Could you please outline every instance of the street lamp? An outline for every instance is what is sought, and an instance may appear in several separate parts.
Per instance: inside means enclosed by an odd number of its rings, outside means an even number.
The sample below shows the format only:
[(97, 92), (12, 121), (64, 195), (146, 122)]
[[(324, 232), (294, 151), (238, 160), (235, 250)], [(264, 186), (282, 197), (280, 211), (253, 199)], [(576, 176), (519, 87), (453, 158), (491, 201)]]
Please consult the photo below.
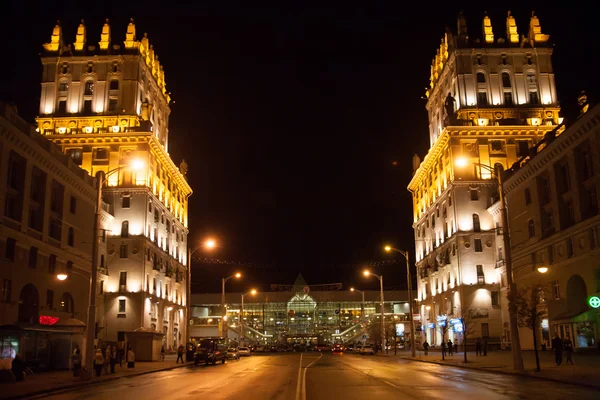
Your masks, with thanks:
[[(499, 192), (500, 208), (503, 228), (502, 233), (505, 252), (505, 265), (507, 277), (507, 281), (509, 288), (509, 292), (507, 297), (509, 302), (508, 307), (511, 335), (511, 346), (513, 358), (513, 368), (516, 370), (524, 370), (517, 320), (516, 300), (515, 298), (517, 287), (514, 281), (512, 266), (512, 258), (509, 233), (509, 225), (503, 189), (503, 182), (501, 173), (494, 170), (490, 166), (475, 162), (471, 162), (471, 164), (487, 170), (498, 180)], [(460, 157), (455, 160), (456, 167), (466, 167), (470, 162), (464, 157)]]
[(543, 274), (547, 272), (548, 272), (548, 267), (544, 266), (539, 266), (538, 268), (537, 266), (537, 271)]
[(402, 255), (406, 260), (407, 272), (408, 294), (409, 302), (409, 308), (411, 324), (411, 353), (412, 357), (416, 357), (415, 327), (413, 305), (412, 286), (412, 282), (410, 272), (409, 252), (397, 249), (392, 247), (388, 245), (389, 246), (385, 246), (385, 251), (389, 252), (393, 251), (398, 253)]
[(222, 299), (221, 303), (223, 316), (222, 315), (221, 331), (222, 331), (220, 336), (225, 337), (226, 334), (227, 336), (226, 323), (227, 315), (226, 317), (225, 296), (225, 283), (229, 280), (233, 278), (237, 278), (238, 280), (241, 276), (241, 272), (240, 274), (239, 272), (235, 274), (225, 278), (222, 278)]
[[(96, 313), (96, 293), (99, 252), (99, 245), (100, 235), (99, 235), (102, 205), (102, 190), (107, 177), (121, 170), (128, 168), (135, 171), (143, 169), (145, 165), (144, 161), (140, 159), (134, 159), (129, 164), (105, 172), (100, 170), (96, 175), (97, 181), (97, 197), (93, 225), (92, 255), (88, 310), (84, 365), (88, 372), (87, 379), (91, 378), (91, 372), (93, 369), (93, 359), (94, 355), (93, 350), (95, 337)], [(57, 279), (64, 282), (68, 277), (67, 271), (62, 271), (57, 274)]]
[(384, 320), (385, 316), (384, 311), (384, 304), (383, 281), (383, 275), (378, 275), (373, 273), (368, 270), (364, 270), (363, 275), (367, 277), (371, 275), (379, 279), (380, 285), (380, 289), (381, 311), (381, 329), (382, 343), (384, 350), (386, 347), (386, 343), (387, 339), (385, 329), (385, 324)]
[(244, 324), (243, 320), (244, 304), (244, 300), (246, 296), (250, 294), (254, 296), (254, 295), (258, 294), (257, 293), (256, 289), (252, 289), (251, 291), (241, 295), (241, 302), (240, 323), (240, 341), (244, 341)]
[(361, 306), (361, 320), (364, 320), (364, 310), (365, 296), (365, 292), (361, 290), (356, 289), (352, 287), (350, 289), (351, 292), (355, 292), (355, 291), (360, 293), (362, 297)]

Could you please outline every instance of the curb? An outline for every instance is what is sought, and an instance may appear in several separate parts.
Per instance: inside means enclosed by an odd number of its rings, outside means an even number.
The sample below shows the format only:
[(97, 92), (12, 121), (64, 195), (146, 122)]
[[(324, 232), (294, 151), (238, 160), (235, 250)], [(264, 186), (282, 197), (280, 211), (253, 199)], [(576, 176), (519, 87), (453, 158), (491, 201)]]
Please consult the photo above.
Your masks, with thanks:
[(415, 359), (403, 357), (398, 357), (408, 361), (409, 361), (433, 364), (460, 368), (480, 371), (481, 372), (486, 372), (506, 375), (527, 377), (539, 380), (555, 382), (556, 383), (567, 384), (582, 387), (588, 388), (600, 391), (600, 386), (577, 382), (565, 380), (558, 379), (550, 377), (541, 376), (537, 376), (529, 373), (525, 373), (491, 369), (471, 366), (450, 364), (435, 361), (431, 361)]
[(73, 383), (49, 389), (40, 390), (10, 397), (0, 397), (4, 400), (13, 400), (29, 398), (33, 396), (37, 396), (45, 394), (52, 394), (73, 389), (91, 386), (107, 382), (110, 382), (125, 378), (136, 377), (158, 372), (167, 371), (192, 365), (193, 363), (186, 364), (151, 370), (125, 375), (111, 377), (99, 380), (95, 380), (85, 381), (85, 383)]

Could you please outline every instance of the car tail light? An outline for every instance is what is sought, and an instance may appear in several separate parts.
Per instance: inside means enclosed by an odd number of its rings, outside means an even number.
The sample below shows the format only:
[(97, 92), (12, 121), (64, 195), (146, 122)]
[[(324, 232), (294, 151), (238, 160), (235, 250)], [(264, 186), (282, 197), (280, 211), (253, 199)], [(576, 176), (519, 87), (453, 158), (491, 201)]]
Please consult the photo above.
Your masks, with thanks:
[(219, 350), (218, 352), (217, 350), (215, 354), (217, 355), (220, 354)]

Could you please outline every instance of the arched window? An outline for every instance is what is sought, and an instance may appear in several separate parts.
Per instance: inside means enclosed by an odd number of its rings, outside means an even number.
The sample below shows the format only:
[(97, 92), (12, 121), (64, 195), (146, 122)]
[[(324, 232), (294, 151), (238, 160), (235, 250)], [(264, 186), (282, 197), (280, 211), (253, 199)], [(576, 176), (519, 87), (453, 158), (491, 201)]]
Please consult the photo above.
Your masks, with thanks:
[(70, 246), (74, 246), (74, 231), (73, 227), (70, 227), (68, 230), (68, 245)]
[(119, 88), (119, 81), (115, 79), (114, 79), (110, 81), (110, 90), (118, 90)]
[(486, 81), (485, 74), (481, 72), (478, 72), (476, 76), (477, 78), (477, 83), (486, 83)]
[(502, 75), (502, 84), (503, 88), (511, 88), (511, 83), (510, 76), (508, 72), (503, 72)]
[(60, 300), (60, 311), (72, 314), (74, 313), (74, 303), (72, 295), (68, 292), (64, 292)]
[(531, 238), (535, 236), (535, 225), (533, 220), (531, 219), (529, 219), (528, 222), (528, 230), (529, 238)]
[(480, 222), (480, 218), (478, 214), (474, 214), (472, 215), (473, 223), (473, 228), (474, 232), (479, 232), (481, 231)]
[(477, 106), (487, 106), (488, 104), (487, 92), (486, 79), (484, 72), (477, 72), (476, 76), (477, 84)]
[(88, 96), (92, 96), (94, 92), (94, 82), (90, 80), (88, 82), (87, 80), (85, 84), (84, 95)]
[(128, 238), (129, 234), (129, 222), (126, 220), (122, 222), (121, 233), (121, 237), (124, 238)]

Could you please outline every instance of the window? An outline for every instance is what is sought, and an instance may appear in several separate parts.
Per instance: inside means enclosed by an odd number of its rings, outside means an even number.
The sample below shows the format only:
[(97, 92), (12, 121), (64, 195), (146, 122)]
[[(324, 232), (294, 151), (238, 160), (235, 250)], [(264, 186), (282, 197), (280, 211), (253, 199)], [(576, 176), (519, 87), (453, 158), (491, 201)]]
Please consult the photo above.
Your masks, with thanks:
[(529, 238), (531, 238), (535, 237), (535, 225), (533, 220), (529, 218), (528, 223), (528, 232)]
[(571, 188), (570, 176), (568, 163), (564, 159), (564, 161), (557, 163), (555, 167), (556, 172), (557, 184), (557, 188), (560, 194), (562, 194), (570, 190)]
[(127, 279), (127, 272), (125, 271), (121, 271), (119, 277), (119, 291), (122, 292), (126, 291)]
[(120, 258), (128, 258), (128, 245), (126, 244), (121, 244), (120, 249)]
[(528, 141), (523, 140), (519, 140), (518, 142), (517, 140), (517, 156), (519, 157), (523, 157), (528, 155), (529, 153), (529, 145)]
[(94, 160), (108, 160), (108, 152), (106, 148), (98, 148), (94, 149)]
[(156, 278), (153, 278), (153, 292), (156, 296), (157, 292), (157, 282)]
[(92, 81), (86, 81), (84, 88), (84, 94), (85, 96), (89, 96), (93, 95), (94, 91), (94, 82)]
[(470, 191), (470, 195), (471, 201), (478, 201), (479, 199), (478, 190), (476, 189), (471, 189)]
[(9, 260), (14, 262), (15, 261), (16, 247), (16, 240), (13, 238), (8, 237), (6, 242), (5, 249), (5, 258)]
[(126, 300), (124, 299), (119, 299), (118, 312), (121, 313), (125, 313), (126, 307)]
[(148, 206), (148, 212), (151, 213), (152, 213), (152, 203), (149, 203)]
[(74, 313), (74, 302), (72, 297), (70, 293), (66, 292), (65, 292), (61, 298), (60, 303), (60, 311), (68, 313)]
[(91, 114), (92, 112), (92, 100), (88, 99), (86, 99), (85, 101), (84, 99), (83, 113), (86, 114)]
[(74, 246), (74, 229), (71, 227), (69, 227), (68, 232), (68, 245), (70, 246)]
[(491, 305), (494, 307), (496, 307), (500, 305), (499, 302), (499, 292), (497, 291), (491, 291)]
[(49, 274), (54, 274), (56, 269), (56, 261), (57, 259), (56, 255), (52, 254), (50, 254), (48, 261), (48, 270)]
[(83, 156), (82, 149), (77, 148), (75, 149), (68, 149), (67, 151), (67, 155), (71, 157), (73, 161), (76, 165), (82, 165), (82, 160)]
[(527, 205), (531, 204), (531, 194), (529, 188), (525, 188), (524, 192), (525, 198), (525, 204)]
[(124, 238), (128, 238), (129, 234), (129, 222), (126, 220), (122, 222), (121, 233), (121, 237)]
[(11, 302), (12, 292), (12, 280), (7, 279), (3, 279), (2, 296), (2, 301), (3, 303), (7, 303)]
[(504, 92), (503, 97), (504, 95), (504, 104), (508, 106), (512, 106), (514, 105), (512, 93), (510, 92)]
[(106, 255), (102, 254), (100, 256), (100, 268), (103, 269), (105, 268), (105, 256)]
[(159, 210), (155, 208), (154, 213), (154, 222), (157, 223), (159, 222), (159, 218), (160, 218), (159, 214)]
[(484, 284), (485, 282), (485, 276), (483, 270), (483, 265), (476, 265), (477, 277), (477, 283), (480, 284)]
[(491, 150), (494, 152), (504, 152), (503, 141), (499, 140), (491, 140)]
[(68, 91), (69, 85), (67, 81), (64, 81), (59, 83), (59, 92), (64, 92)]
[(119, 81), (115, 79), (110, 81), (110, 90), (118, 90), (119, 88)]
[(30, 248), (29, 255), (29, 259), (28, 266), (31, 268), (36, 268), (37, 266), (38, 248), (33, 246), (31, 247)]
[(60, 114), (66, 114), (66, 99), (60, 99), (58, 102), (57, 113)]
[(530, 104), (535, 105), (539, 105), (539, 99), (537, 91), (530, 91), (529, 94)]
[(509, 73), (505, 72), (503, 72), (502, 75), (502, 82), (503, 88), (511, 88), (511, 82)]
[(104, 280), (100, 280), (99, 283), (99, 293), (101, 296), (104, 292)]
[(70, 208), (70, 213), (75, 214), (76, 212), (76, 197), (72, 196), (70, 198), (70, 205), (69, 210)]
[(130, 208), (130, 204), (131, 196), (125, 195), (122, 198), (122, 208)]
[(473, 224), (473, 228), (474, 232), (479, 232), (481, 231), (480, 222), (480, 218), (478, 214), (473, 214), (472, 216)]
[(62, 65), (61, 69), (61, 73), (64, 75), (68, 73), (68, 63), (67, 65), (66, 63)]
[(46, 307), (50, 309), (51, 311), (54, 307), (53, 308), (54, 301), (53, 303), (54, 297), (54, 291), (52, 290), (47, 290), (46, 299)]
[(433, 228), (435, 228), (435, 215), (432, 215), (431, 222), (432, 229)]
[[(531, 84), (535, 84), (536, 82), (536, 80), (535, 73), (531, 71), (527, 73), (527, 83)], [(531, 61), (531, 59), (529, 56), (528, 60)]]
[(480, 72), (478, 72), (476, 76), (477, 78), (477, 83), (486, 83), (486, 79), (484, 73)]
[(478, 92), (477, 95), (477, 102), (478, 106), (487, 106), (488, 104), (487, 93), (485, 92)]
[(117, 111), (117, 108), (118, 100), (114, 98), (110, 98), (109, 101), (108, 106), (108, 110), (109, 112), (113, 112)]
[(480, 239), (474, 239), (475, 252), (482, 252), (482, 240)]

